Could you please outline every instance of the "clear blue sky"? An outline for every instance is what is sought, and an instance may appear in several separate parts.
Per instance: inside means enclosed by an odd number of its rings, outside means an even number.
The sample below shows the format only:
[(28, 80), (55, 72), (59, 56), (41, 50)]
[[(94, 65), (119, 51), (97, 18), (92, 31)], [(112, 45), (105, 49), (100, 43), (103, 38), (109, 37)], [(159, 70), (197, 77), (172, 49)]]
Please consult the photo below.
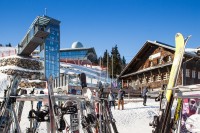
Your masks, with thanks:
[(44, 14), (44, 9), (47, 8), (47, 15), (61, 21), (61, 48), (69, 48), (74, 41), (79, 41), (83, 43), (84, 47), (94, 47), (98, 56), (102, 55), (106, 49), (109, 51), (117, 44), (121, 56), (124, 56), (128, 63), (134, 56), (147, 40), (156, 40), (173, 45), (174, 47), (174, 37), (177, 32), (181, 32), (185, 37), (188, 35), (193, 35), (186, 47), (195, 48), (200, 46), (200, 0), (123, 0), (0, 0), (0, 43), (5, 44), (10, 43), (17, 45), (24, 36), (33, 20), (34, 20), (36, 16)]

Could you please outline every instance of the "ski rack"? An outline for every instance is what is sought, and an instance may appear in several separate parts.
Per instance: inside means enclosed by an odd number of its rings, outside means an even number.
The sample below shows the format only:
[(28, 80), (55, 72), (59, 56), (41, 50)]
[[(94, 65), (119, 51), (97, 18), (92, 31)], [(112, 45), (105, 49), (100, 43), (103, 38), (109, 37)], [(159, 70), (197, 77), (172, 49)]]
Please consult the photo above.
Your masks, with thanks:
[(174, 98), (182, 98), (180, 99), (189, 98), (200, 98), (200, 95), (197, 95), (197, 93), (200, 94), (200, 84), (193, 84), (195, 85), (180, 86), (175, 87), (173, 90), (177, 90), (177, 92), (175, 92)]

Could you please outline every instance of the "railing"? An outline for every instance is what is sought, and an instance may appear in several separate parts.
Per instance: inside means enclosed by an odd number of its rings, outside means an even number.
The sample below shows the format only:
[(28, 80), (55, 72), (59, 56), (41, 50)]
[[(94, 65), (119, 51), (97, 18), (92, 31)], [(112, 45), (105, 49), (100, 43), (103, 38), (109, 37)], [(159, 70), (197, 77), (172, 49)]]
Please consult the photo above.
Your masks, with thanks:
[(18, 54), (16, 53), (16, 49), (12, 50), (10, 50), (0, 51), (0, 57), (5, 57), (13, 55), (14, 55)]

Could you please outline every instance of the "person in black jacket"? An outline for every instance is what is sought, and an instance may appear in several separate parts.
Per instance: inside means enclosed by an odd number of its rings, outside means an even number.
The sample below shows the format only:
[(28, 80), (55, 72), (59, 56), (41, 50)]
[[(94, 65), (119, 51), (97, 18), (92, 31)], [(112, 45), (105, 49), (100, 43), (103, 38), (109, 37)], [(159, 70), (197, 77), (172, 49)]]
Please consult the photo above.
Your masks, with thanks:
[(146, 106), (147, 97), (148, 87), (144, 87), (142, 94), (143, 98), (143, 105)]

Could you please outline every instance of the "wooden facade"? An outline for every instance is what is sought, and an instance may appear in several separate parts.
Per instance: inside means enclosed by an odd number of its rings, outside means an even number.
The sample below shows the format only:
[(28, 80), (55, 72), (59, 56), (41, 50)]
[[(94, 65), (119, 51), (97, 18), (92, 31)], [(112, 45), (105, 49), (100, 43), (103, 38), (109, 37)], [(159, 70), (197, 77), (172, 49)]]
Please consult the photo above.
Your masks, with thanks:
[[(174, 57), (175, 49), (173, 46), (159, 42), (155, 41), (156, 42), (148, 41), (147, 41), (136, 55), (131, 61), (125, 68), (120, 75), (118, 79), (122, 81), (122, 87), (124, 88), (128, 88), (136, 90), (143, 88), (144, 86), (148, 86), (152, 89), (156, 89), (161, 87), (163, 84), (167, 84), (169, 79), (170, 72)], [(199, 84), (200, 82), (200, 57), (194, 53), (185, 52), (183, 60), (183, 64), (178, 76), (177, 85), (184, 85)]]

